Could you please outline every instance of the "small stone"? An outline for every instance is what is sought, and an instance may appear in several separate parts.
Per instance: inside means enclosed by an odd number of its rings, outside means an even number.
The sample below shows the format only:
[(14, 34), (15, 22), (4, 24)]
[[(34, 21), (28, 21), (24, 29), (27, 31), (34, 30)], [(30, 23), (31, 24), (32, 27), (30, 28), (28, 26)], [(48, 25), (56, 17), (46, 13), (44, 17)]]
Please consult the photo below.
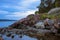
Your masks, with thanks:
[(0, 40), (3, 40), (2, 36), (1, 38), (0, 36)]
[(13, 36), (10, 37), (14, 38), (14, 34)]

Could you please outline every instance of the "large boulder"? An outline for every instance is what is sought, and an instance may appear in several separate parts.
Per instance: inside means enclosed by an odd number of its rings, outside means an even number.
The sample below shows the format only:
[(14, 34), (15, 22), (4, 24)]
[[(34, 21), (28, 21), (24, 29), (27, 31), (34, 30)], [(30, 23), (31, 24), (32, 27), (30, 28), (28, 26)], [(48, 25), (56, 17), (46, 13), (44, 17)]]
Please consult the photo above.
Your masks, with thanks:
[(36, 28), (43, 28), (41, 29), (46, 28), (44, 26), (44, 22), (38, 22), (33, 26), (36, 26)]
[(47, 18), (44, 20), (44, 22), (45, 28), (50, 29), (53, 27), (54, 22), (55, 21)]
[(49, 11), (48, 14), (60, 15), (60, 7), (56, 8), (54, 8)]
[(54, 24), (54, 20), (52, 20), (47, 18), (44, 20), (44, 24), (53, 25)]
[(48, 14), (51, 15), (55, 15), (56, 18), (54, 20), (54, 25), (56, 28), (60, 28), (59, 24), (60, 26), (60, 18), (57, 16), (60, 16), (60, 7), (56, 8), (54, 8), (49, 11)]

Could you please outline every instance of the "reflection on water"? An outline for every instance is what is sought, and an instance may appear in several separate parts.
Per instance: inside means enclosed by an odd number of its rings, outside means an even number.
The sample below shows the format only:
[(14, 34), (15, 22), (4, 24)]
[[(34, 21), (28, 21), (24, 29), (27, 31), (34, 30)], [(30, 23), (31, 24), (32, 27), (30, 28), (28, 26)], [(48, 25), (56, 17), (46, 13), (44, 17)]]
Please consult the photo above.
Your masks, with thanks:
[(36, 40), (38, 39), (34, 38), (24, 35), (21, 39), (19, 36), (20, 35), (15, 35), (14, 38), (8, 37), (5, 35), (2, 36), (4, 40)]
[(15, 22), (16, 21), (0, 21), (0, 28), (7, 27)]

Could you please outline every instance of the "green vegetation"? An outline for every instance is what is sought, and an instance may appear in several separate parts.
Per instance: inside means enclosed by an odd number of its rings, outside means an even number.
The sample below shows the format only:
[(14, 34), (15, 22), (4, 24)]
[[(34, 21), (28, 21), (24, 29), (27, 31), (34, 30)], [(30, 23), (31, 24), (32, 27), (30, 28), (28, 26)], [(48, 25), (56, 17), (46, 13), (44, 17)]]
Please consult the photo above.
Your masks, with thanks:
[(39, 14), (39, 11), (36, 11), (35, 14)]
[[(42, 19), (42, 20), (48, 17), (48, 18), (53, 19), (57, 17), (58, 18), (60, 18), (60, 15), (57, 16), (53, 15), (48, 15), (48, 11), (53, 8), (58, 7), (60, 7), (60, 0), (55, 0), (52, 4), (51, 1), (53, 0), (48, 1), (50, 0), (47, 0), (47, 3), (45, 0), (41, 0), (41, 4), (36, 8), (40, 9), (34, 13), (36, 14), (40, 14), (40, 19)], [(43, 4), (47, 4), (48, 6), (47, 7)]]
[[(47, 18), (54, 19), (57, 17), (58, 18), (60, 18), (60, 15), (57, 16), (53, 14), (54, 15), (50, 15), (47, 13), (43, 13), (41, 14), (40, 15), (40, 19), (43, 20)], [(37, 12), (35, 12), (35, 14), (40, 14)]]
[[(51, 1), (53, 0), (41, 0), (41, 4), (38, 6), (39, 12), (40, 13), (44, 13), (49, 11), (50, 9), (55, 7), (55, 2), (52, 3)], [(46, 5), (47, 5), (47, 6), (46, 7)]]
[[(43, 13), (47, 13), (50, 9), (57, 7), (60, 7), (60, 0), (56, 0), (52, 3), (51, 1), (53, 0), (47, 0), (47, 1), (45, 0), (41, 0), (41, 4), (37, 7), (39, 10), (39, 14)], [(49, 6), (44, 6), (47, 5)], [(38, 12), (37, 10), (36, 13)]]
[(60, 15), (56, 16), (57, 15), (49, 15), (46, 13), (44, 13), (40, 15), (40, 19), (43, 20), (47, 18), (53, 19), (58, 18), (60, 18)]

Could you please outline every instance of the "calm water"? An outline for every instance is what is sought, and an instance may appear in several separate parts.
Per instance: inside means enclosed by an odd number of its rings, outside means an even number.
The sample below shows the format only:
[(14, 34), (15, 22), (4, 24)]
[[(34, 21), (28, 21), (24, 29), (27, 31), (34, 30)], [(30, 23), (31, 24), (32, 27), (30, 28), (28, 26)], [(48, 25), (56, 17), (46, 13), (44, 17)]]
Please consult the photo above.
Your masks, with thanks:
[(1, 37), (5, 40), (37, 40), (37, 38), (33, 38), (25, 35), (24, 34), (21, 39), (19, 36), (20, 35), (14, 35), (14, 38), (10, 37), (12, 36), (8, 37), (5, 35), (4, 35)]
[(17, 21), (0, 21), (0, 28), (7, 27)]

